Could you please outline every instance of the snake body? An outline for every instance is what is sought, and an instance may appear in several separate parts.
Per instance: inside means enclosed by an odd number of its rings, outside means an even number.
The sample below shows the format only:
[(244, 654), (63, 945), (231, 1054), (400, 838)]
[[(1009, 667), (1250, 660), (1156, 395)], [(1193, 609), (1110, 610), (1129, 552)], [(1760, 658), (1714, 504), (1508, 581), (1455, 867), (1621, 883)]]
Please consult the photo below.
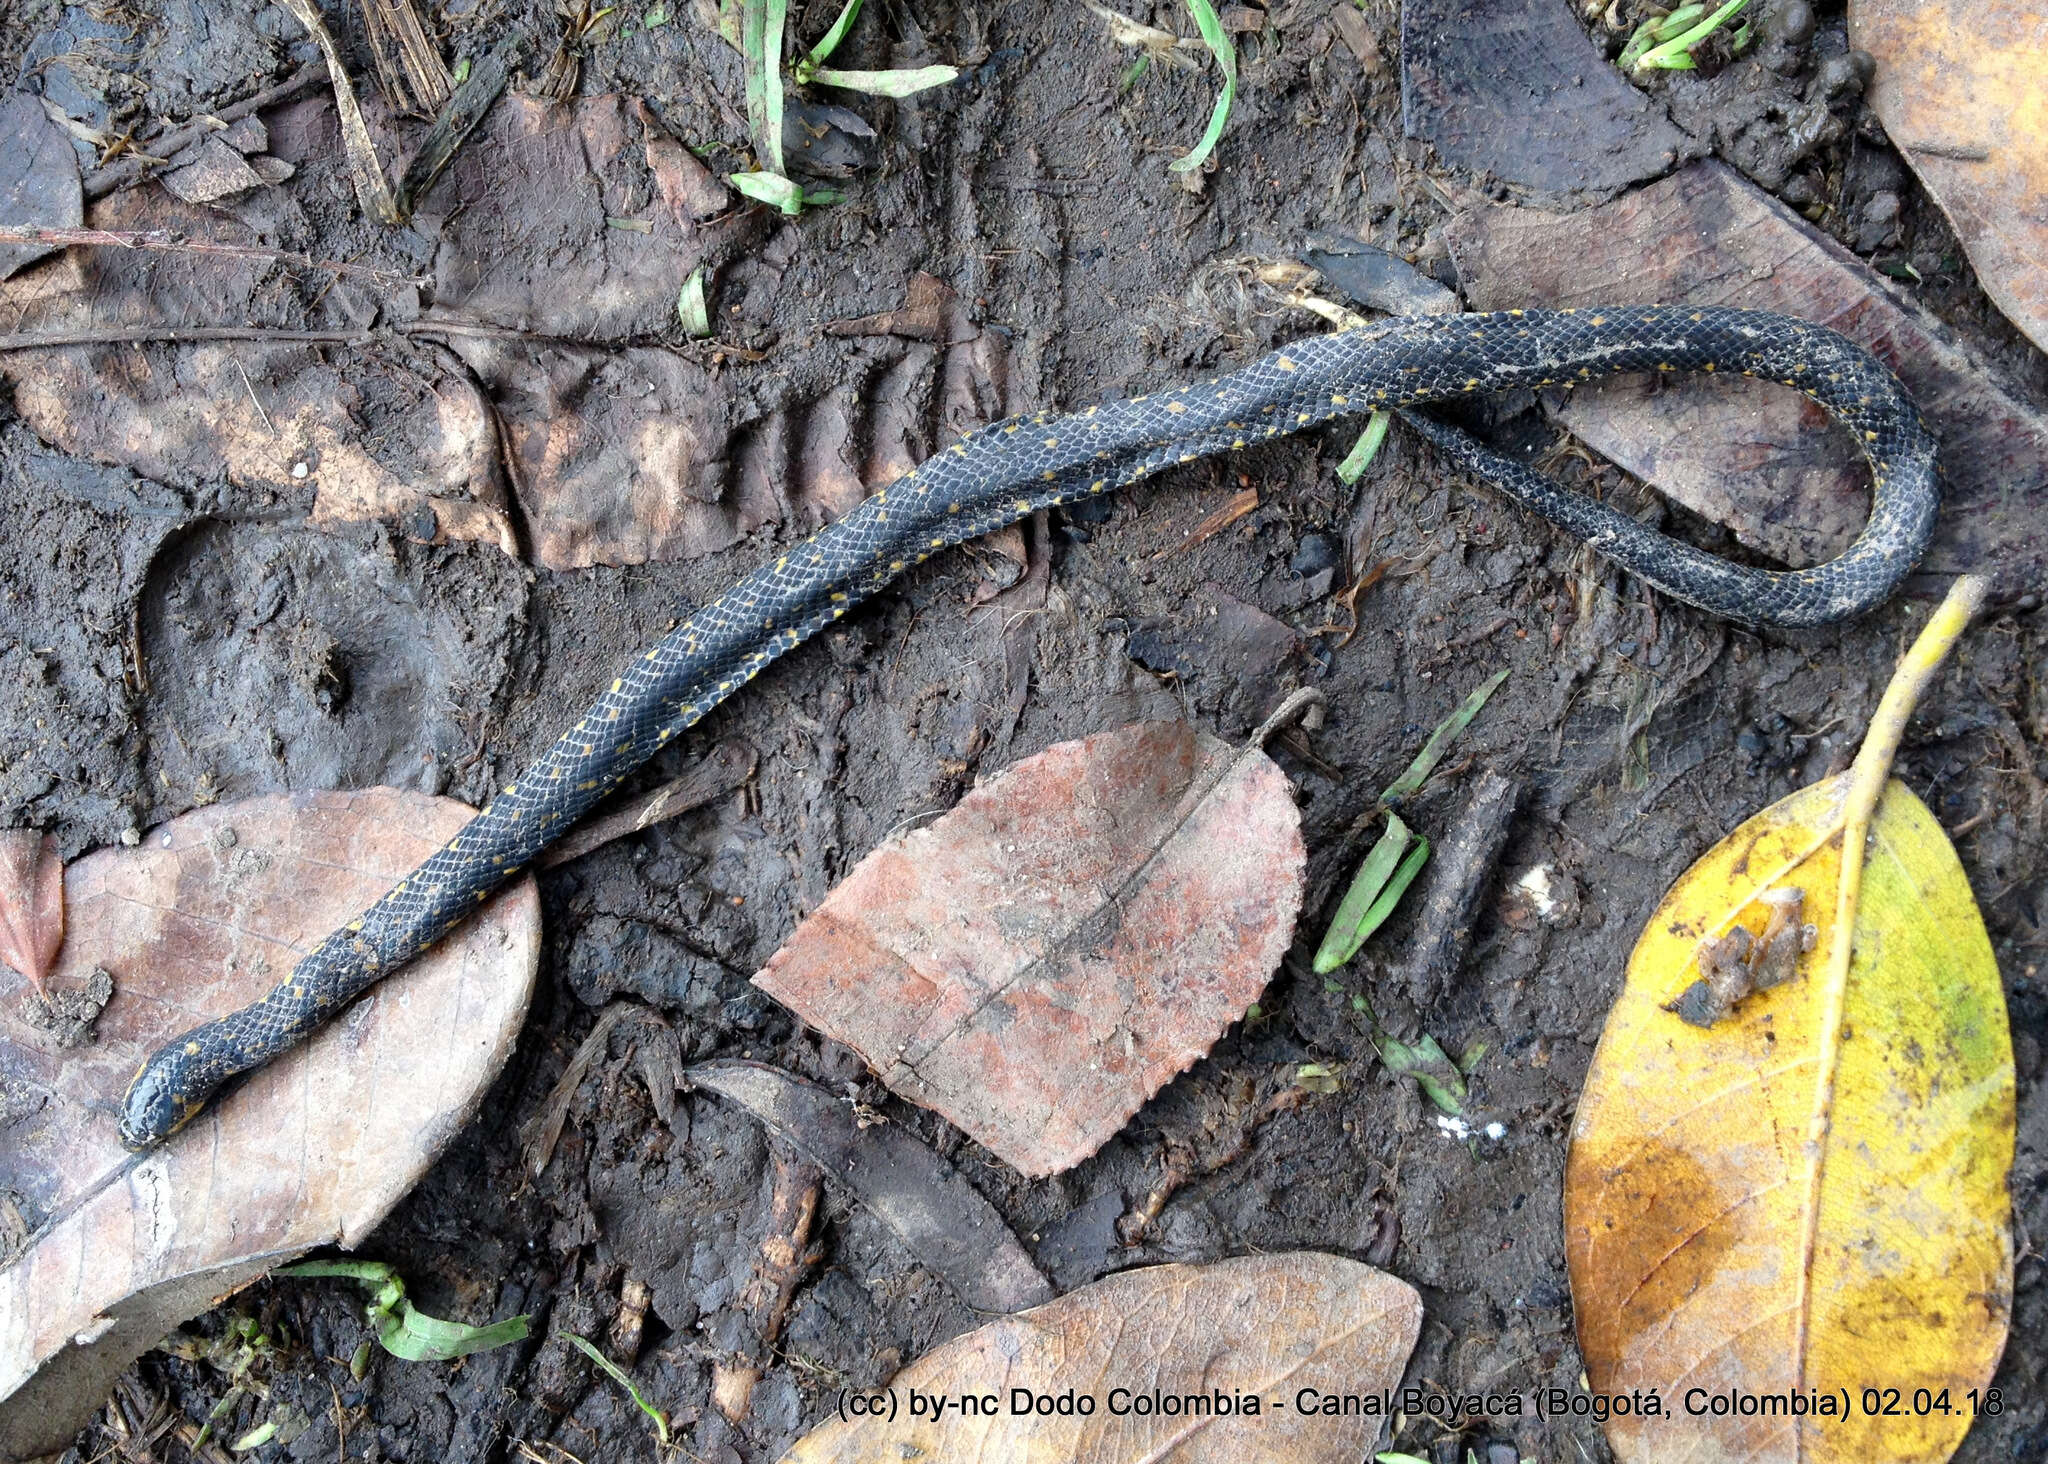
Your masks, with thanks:
[(148, 1148), (190, 1120), (223, 1083), (289, 1049), (383, 976), (438, 941), (633, 771), (777, 659), (930, 556), (1045, 508), (1116, 490), (1164, 468), (1377, 408), (1406, 409), (1460, 397), (1645, 371), (1730, 372), (1776, 380), (1804, 391), (1850, 429), (1871, 463), (1874, 507), (1861, 536), (1835, 561), (1792, 573), (1739, 567), (1657, 533), (1489, 451), (1459, 430), (1418, 414), (1408, 419), (1454, 460), (1672, 597), (1739, 621), (1801, 628), (1849, 618), (1883, 601), (1923, 554), (1937, 511), (1933, 442), (1894, 376), (1865, 352), (1831, 330), (1777, 315), (1720, 308), (1623, 307), (1411, 318), (1303, 340), (1224, 375), (1068, 415), (1018, 417), (979, 431), (940, 452), (827, 528), (747, 575), (631, 663), (527, 772), (496, 794), (477, 817), (359, 917), (321, 941), (268, 996), (180, 1036), (147, 1059), (126, 1091), (120, 1134), (130, 1148)]

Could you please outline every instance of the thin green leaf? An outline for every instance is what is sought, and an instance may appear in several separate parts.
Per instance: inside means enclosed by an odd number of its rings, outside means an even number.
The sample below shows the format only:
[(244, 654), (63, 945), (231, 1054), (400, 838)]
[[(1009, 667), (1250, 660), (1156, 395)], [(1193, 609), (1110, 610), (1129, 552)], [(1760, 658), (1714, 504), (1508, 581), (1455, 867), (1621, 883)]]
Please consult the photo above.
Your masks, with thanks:
[(378, 1339), (388, 1352), (406, 1361), (445, 1361), (524, 1340), (529, 1334), (529, 1315), (521, 1315), (481, 1328), (434, 1318), (418, 1311), (407, 1302), (378, 1328)]
[(1391, 915), (1429, 857), (1430, 845), (1427, 839), (1418, 836), (1378, 897), (1369, 907), (1359, 925), (1359, 937), (1361, 945)]
[(729, 174), (729, 181), (744, 195), (779, 208), (785, 213), (793, 216), (800, 213), (804, 200), (804, 190), (792, 180), (773, 172), (757, 171)]
[(799, 62), (796, 69), (798, 81), (807, 81), (811, 72), (824, 63), (845, 39), (860, 11), (862, 0), (848, 0), (824, 36), (803, 61)]
[(879, 96), (901, 98), (952, 82), (960, 75), (958, 68), (945, 65), (930, 65), (922, 68), (872, 71), (813, 68), (810, 78), (818, 84)]
[(1426, 1033), (1411, 1046), (1381, 1032), (1377, 1045), (1382, 1059), (1390, 1070), (1413, 1079), (1436, 1108), (1453, 1117), (1461, 1116), (1468, 1089), (1459, 1072), (1434, 1038)]
[(665, 5), (657, 4), (644, 13), (643, 22), (644, 28), (651, 30), (662, 27), (668, 24), (670, 17)]
[(459, 60), (450, 75), (450, 80), (453, 86), (458, 88), (469, 79), (472, 64), (470, 58), (465, 56)]
[(782, 139), (784, 101), (780, 66), (787, 9), (786, 0), (743, 0), (741, 35), (748, 117), (755, 134), (756, 151), (769, 173), (780, 175), (784, 170)]
[(1322, 940), (1312, 963), (1316, 974), (1328, 974), (1352, 959), (1366, 937), (1362, 922), (1397, 867), (1413, 836), (1398, 815), (1389, 813), (1385, 830), (1360, 866)]
[(689, 275), (680, 290), (677, 303), (678, 318), (686, 333), (697, 338), (709, 337), (712, 333), (703, 269), (701, 265)]
[(670, 1443), (670, 1429), (664, 1413), (649, 1402), (626, 1372), (583, 1337), (570, 1333), (560, 1333), (559, 1335), (582, 1351), (604, 1372), (627, 1391), (634, 1402), (654, 1423), (660, 1444), (665, 1447)]
[(1418, 791), (1453, 742), (1471, 722), (1509, 674), (1504, 668), (1492, 676), (1470, 695), (1452, 715), (1439, 724), (1403, 775), (1381, 793), (1379, 800), (1382, 807), (1393, 808)]
[(1384, 409), (1376, 409), (1371, 413), (1366, 427), (1350, 452), (1336, 469), (1337, 476), (1347, 485), (1355, 484), (1375, 458), (1387, 435), (1392, 415)]
[(1219, 139), (1234, 100), (1237, 83), (1237, 63), (1234, 46), (1210, 0), (1188, 0), (1188, 5), (1203, 39), (1209, 47), (1224, 75), (1224, 84), (1215, 102), (1207, 129), (1192, 151), (1169, 165), (1171, 172), (1186, 172), (1199, 168), (1206, 162)]
[(1409, 1454), (1393, 1452), (1382, 1452), (1374, 1456), (1376, 1464), (1431, 1464), (1428, 1460)]
[(415, 1310), (405, 1295), (403, 1281), (388, 1263), (368, 1261), (312, 1261), (278, 1269), (275, 1275), (305, 1278), (331, 1277), (355, 1281), (373, 1294), (365, 1310), (381, 1345), (392, 1354), (408, 1361), (444, 1361), (525, 1339), (529, 1334), (529, 1316), (521, 1315), (484, 1327), (443, 1321)]
[(231, 1452), (239, 1453), (255, 1449), (268, 1442), (276, 1435), (279, 1427), (273, 1418), (246, 1433), (228, 1445)]
[(1695, 64), (1691, 55), (1692, 49), (1706, 39), (1746, 6), (1749, 0), (1729, 0), (1705, 20), (1644, 53), (1635, 63), (1636, 69), (1691, 69)]

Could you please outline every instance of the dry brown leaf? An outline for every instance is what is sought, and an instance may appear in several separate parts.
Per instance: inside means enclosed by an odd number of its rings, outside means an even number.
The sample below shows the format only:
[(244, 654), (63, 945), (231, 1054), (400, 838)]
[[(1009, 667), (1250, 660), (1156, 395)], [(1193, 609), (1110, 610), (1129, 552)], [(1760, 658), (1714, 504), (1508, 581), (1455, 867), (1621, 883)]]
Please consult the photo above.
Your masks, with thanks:
[(1867, 98), (1886, 131), (1951, 222), (1987, 294), (2036, 345), (2048, 351), (2048, 211), (2040, 203), (2048, 193), (2048, 14), (2032, 0), (1853, 0), (1848, 12), (1851, 44), (1870, 53), (1877, 63)]
[(45, 1003), (50, 995), (45, 980), (62, 944), (65, 927), (63, 867), (53, 838), (32, 829), (0, 830), (0, 963), (28, 979)]
[(145, 1053), (198, 1021), (238, 1007), (270, 988), (300, 954), (396, 882), (473, 815), (462, 803), (391, 789), (267, 797), (197, 810), (151, 832), (141, 847), (104, 849), (78, 860), (64, 873), (70, 928), (51, 988), (104, 1000), (88, 1042), (63, 1049), (24, 1017), (21, 984), (0, 973), (0, 1188), (18, 1198), (32, 1232), (27, 1248), (0, 1272), (0, 1458), (60, 1450), (102, 1400), (114, 1377), (167, 1330), (284, 1260), (320, 1244), (355, 1245), (408, 1190), (470, 1114), (516, 1037), (537, 966), (540, 909), (530, 880), (505, 890), (455, 936), (387, 981), (302, 1047), (260, 1070), (157, 1151), (131, 1156), (117, 1140), (118, 1100)]
[(894, 838), (863, 860), (754, 979), (819, 1029), (858, 1050), (897, 1094), (935, 1109), (1027, 1175), (1046, 1175), (1080, 1162), (1114, 1134), (1148, 1097), (1204, 1053), (1259, 992), (1286, 949), (1300, 904), (1305, 856), (1287, 777), (1259, 750), (1238, 751), (1184, 723), (1147, 723), (1048, 748), (976, 790), (933, 826)]
[[(1408, 1284), (1356, 1261), (1305, 1252), (1134, 1270), (1106, 1279), (1037, 1309), (984, 1326), (929, 1353), (877, 1390), (887, 1417), (829, 1422), (795, 1444), (782, 1464), (901, 1464), (904, 1460), (1000, 1461), (1004, 1464), (1250, 1464), (1353, 1464), (1377, 1437), (1419, 1331), (1422, 1301)], [(1349, 1396), (1373, 1408), (1333, 1417), (1318, 1412), (1322, 1399)], [(918, 1416), (914, 1398), (955, 1400), (942, 1419)], [(961, 1412), (956, 1403), (965, 1397), (993, 1399), (990, 1416)]]
[[(1942, 511), (1922, 572), (1945, 575), (1966, 570), (1992, 574), (2001, 593), (2016, 594), (2048, 577), (2048, 543), (2036, 505), (2048, 492), (2048, 419), (2000, 387), (1987, 365), (1923, 308), (1896, 296), (1868, 266), (1719, 163), (1701, 163), (1606, 205), (1568, 215), (1483, 205), (1452, 220), (1445, 235), (1475, 309), (1678, 302), (1770, 309), (1830, 326), (1865, 346), (1898, 373), (1941, 440)], [(1625, 380), (1571, 393), (1562, 416), (1592, 447), (1773, 556), (1788, 560), (1838, 546), (1867, 510), (1867, 477), (1815, 452), (1810, 422), (1797, 394), (1771, 383), (1678, 377), (1651, 398)]]

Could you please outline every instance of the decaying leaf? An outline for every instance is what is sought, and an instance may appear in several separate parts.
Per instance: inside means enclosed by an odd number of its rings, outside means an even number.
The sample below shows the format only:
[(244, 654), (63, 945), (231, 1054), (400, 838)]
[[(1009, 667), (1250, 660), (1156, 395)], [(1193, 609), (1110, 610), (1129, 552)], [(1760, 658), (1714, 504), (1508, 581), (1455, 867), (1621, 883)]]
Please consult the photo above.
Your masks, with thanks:
[(2048, 191), (2048, 16), (2031, 0), (1854, 0), (1849, 9), (1850, 43), (1876, 59), (1868, 100), (1888, 134), (1953, 225), (1987, 294), (2035, 344), (2048, 351), (2048, 215), (2039, 204)]
[[(415, 540), (475, 540), (517, 552), (488, 399), (451, 359), (418, 353), (403, 361), (276, 340), (179, 345), (95, 344), (0, 352), (0, 380), (12, 387), (14, 408), (39, 437), (68, 453), (130, 468), (143, 477), (173, 485), (227, 481), (238, 490), (290, 498), (311, 494), (315, 522), (392, 519)], [(147, 323), (231, 327), (272, 318), (281, 281), (273, 263), (170, 252), (80, 248), (0, 285), (0, 309), (22, 331), (121, 330)], [(263, 235), (220, 210), (190, 206), (152, 188), (119, 192), (92, 206), (94, 228), (167, 231), (234, 244), (259, 244)], [(389, 445), (408, 445), (396, 462)]]
[[(1378, 1435), (1386, 1420), (1380, 1401), (1397, 1386), (1421, 1326), (1421, 1299), (1408, 1284), (1356, 1261), (1299, 1252), (1126, 1271), (1025, 1313), (989, 1324), (925, 1355), (890, 1380), (880, 1418), (833, 1420), (795, 1444), (781, 1464), (900, 1464), (906, 1460), (999, 1460), (1006, 1464), (1246, 1464), (1351, 1464)], [(1321, 1400), (1349, 1397), (1373, 1408), (1331, 1417), (1320, 1412)], [(987, 1412), (961, 1410), (964, 1397), (990, 1400)], [(943, 1417), (931, 1417), (932, 1404), (950, 1400)]]
[(20, 1198), (32, 1233), (27, 1247), (0, 1274), (0, 1458), (60, 1451), (103, 1400), (115, 1376), (168, 1330), (269, 1269), (316, 1245), (354, 1246), (411, 1187), (465, 1121), (515, 1039), (538, 964), (539, 906), (530, 881), (503, 892), (460, 932), (386, 982), (302, 1047), (252, 1075), (161, 1148), (141, 1157), (125, 1152), (116, 1134), (119, 1099), (144, 1054), (199, 1020), (234, 1009), (270, 988), (301, 953), (396, 882), (472, 816), (464, 804), (390, 788), (263, 798), (202, 809), (152, 831), (140, 847), (100, 850), (73, 863), (64, 876), (70, 928), (50, 985), (58, 992), (85, 988), (104, 972), (114, 987), (89, 1044), (56, 1051), (21, 1015), (24, 982), (0, 971), (0, 1093), (9, 1121), (0, 1155), (0, 1189)]
[[(1730, 169), (1705, 161), (1600, 207), (1564, 214), (1504, 206), (1477, 206), (1447, 223), (1445, 235), (1473, 309), (1659, 302), (1728, 305), (1777, 311), (1828, 325), (1868, 348), (1897, 373), (1941, 440), (1942, 509), (1922, 574), (1990, 573), (2004, 595), (2034, 588), (2048, 575), (2048, 537), (2040, 529), (2038, 504), (2048, 492), (2048, 417), (2000, 386), (1993, 369), (1928, 310), (1898, 295), (1868, 265)], [(1658, 376), (1654, 395), (1633, 377), (1573, 390), (1562, 402), (1561, 420), (1597, 451), (1774, 557), (1795, 563), (1829, 557), (1847, 545), (1868, 514), (1867, 474), (1852, 443), (1801, 395), (1772, 382)]]
[(1148, 723), (1053, 746), (974, 791), (935, 825), (894, 838), (863, 860), (754, 979), (814, 1026), (858, 1050), (897, 1094), (937, 1110), (1025, 1174), (1046, 1175), (1080, 1162), (1109, 1139), (1151, 1094), (1202, 1055), (1260, 991), (1286, 949), (1300, 905), (1305, 854), (1286, 776), (1257, 748), (1241, 752), (1183, 723)]
[[(63, 128), (46, 114), (40, 98), (23, 88), (0, 103), (0, 220), (10, 225), (76, 228), (81, 224), (83, 203), (77, 154)], [(60, 246), (43, 244), (0, 244), (0, 281), (56, 251)]]
[[(1622, 1461), (1692, 1458), (1939, 1464), (1958, 1445), (2003, 1350), (2013, 1290), (2007, 1176), (2015, 1146), (2013, 1060), (1999, 972), (1964, 872), (1942, 828), (1888, 767), (1914, 698), (1962, 626), (1983, 583), (1966, 578), (1901, 665), (1853, 770), (1797, 792), (1747, 821), (1682, 875), (1643, 931), (1580, 1099), (1566, 1181), (1567, 1246), (1581, 1346), (1594, 1393), (1658, 1393), (1664, 1416), (1618, 1415), (1607, 1426)], [(1769, 1409), (1712, 1405), (1776, 1397)]]
[(1050, 1300), (1053, 1290), (994, 1208), (955, 1170), (915, 1136), (889, 1124), (862, 1129), (851, 1105), (817, 1086), (759, 1062), (724, 1060), (698, 1064), (685, 1072), (689, 1082), (741, 1105), (836, 1181), (851, 1189), (920, 1262), (932, 1268), (967, 1305), (985, 1313), (1007, 1314)]
[(63, 867), (53, 838), (32, 829), (0, 830), (0, 962), (28, 980), (46, 1004), (50, 995), (45, 979), (63, 943), (65, 925)]

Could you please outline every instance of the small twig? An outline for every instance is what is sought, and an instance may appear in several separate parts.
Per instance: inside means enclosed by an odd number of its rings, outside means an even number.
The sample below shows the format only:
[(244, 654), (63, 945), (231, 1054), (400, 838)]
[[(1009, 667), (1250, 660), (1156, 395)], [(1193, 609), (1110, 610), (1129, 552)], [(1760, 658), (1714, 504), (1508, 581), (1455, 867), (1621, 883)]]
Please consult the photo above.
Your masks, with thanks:
[(1494, 867), (1503, 848), (1522, 793), (1522, 784), (1494, 770), (1484, 774), (1452, 832), (1437, 851), (1435, 872), (1418, 916), (1405, 967), (1405, 984), (1412, 999), (1422, 1006), (1445, 988), (1461, 966), (1470, 943), (1472, 925)]
[(377, 331), (308, 331), (253, 327), (198, 327), (167, 325), (146, 325), (125, 327), (102, 327), (0, 334), (0, 352), (85, 345), (161, 343), (199, 343), (225, 341), (260, 341), (279, 344), (365, 345), (377, 338)]
[(0, 245), (53, 243), (70, 246), (102, 247), (199, 254), (278, 263), (292, 268), (325, 270), (340, 274), (354, 274), (395, 286), (423, 286), (431, 282), (427, 277), (411, 276), (371, 266), (315, 258), (306, 255), (259, 246), (246, 246), (189, 237), (167, 229), (131, 231), (0, 225)]
[(302, 68), (282, 82), (186, 125), (161, 134), (147, 142), (152, 158), (129, 157), (87, 175), (82, 185), (85, 198), (92, 202), (144, 179), (150, 167), (159, 165), (158, 160), (173, 161), (179, 152), (219, 130), (219, 124), (228, 124), (268, 107), (291, 101), (327, 81), (325, 66), (315, 62)]
[(808, 1241), (821, 1196), (822, 1173), (816, 1166), (776, 1145), (773, 1154), (773, 1176), (769, 1221), (751, 1277), (740, 1298), (755, 1340), (749, 1355), (724, 1361), (713, 1367), (712, 1402), (730, 1422), (739, 1423), (749, 1411), (751, 1395), (778, 1340), (796, 1287), (823, 1253)]
[(677, 778), (588, 823), (577, 826), (535, 860), (538, 868), (547, 869), (571, 861), (619, 838), (690, 811), (747, 782), (753, 775), (758, 760), (752, 749), (739, 741), (720, 743), (711, 754)]

